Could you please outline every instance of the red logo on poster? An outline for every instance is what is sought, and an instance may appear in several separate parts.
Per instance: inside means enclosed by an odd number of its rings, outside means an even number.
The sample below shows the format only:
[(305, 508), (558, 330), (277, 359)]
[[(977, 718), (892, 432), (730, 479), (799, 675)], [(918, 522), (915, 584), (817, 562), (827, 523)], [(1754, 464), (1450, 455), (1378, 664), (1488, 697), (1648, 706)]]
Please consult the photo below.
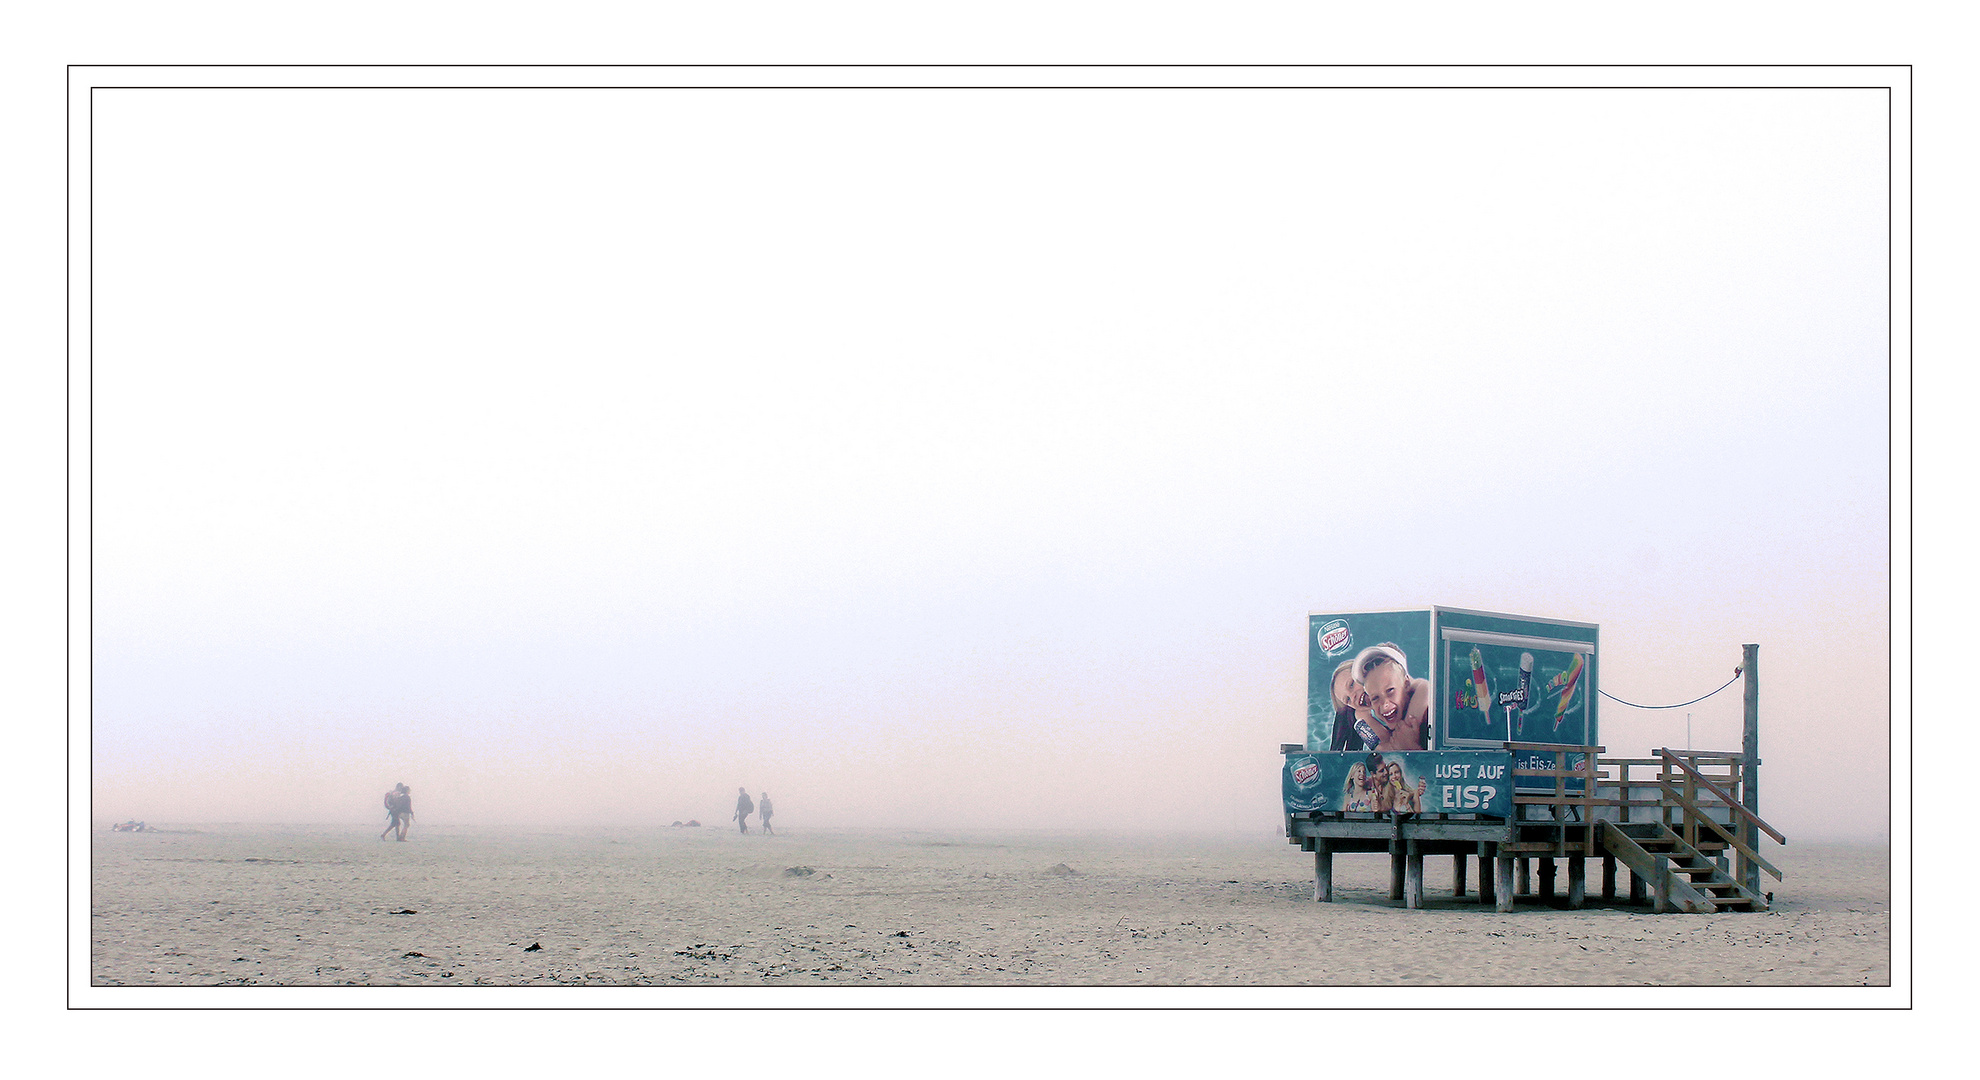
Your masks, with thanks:
[(1333, 656), (1351, 647), (1352, 640), (1348, 625), (1344, 620), (1335, 620), (1321, 627), (1318, 636), (1318, 644), (1326, 655)]
[(1305, 784), (1312, 782), (1319, 772), (1318, 763), (1310, 762), (1294, 769), (1293, 776), (1296, 783)]

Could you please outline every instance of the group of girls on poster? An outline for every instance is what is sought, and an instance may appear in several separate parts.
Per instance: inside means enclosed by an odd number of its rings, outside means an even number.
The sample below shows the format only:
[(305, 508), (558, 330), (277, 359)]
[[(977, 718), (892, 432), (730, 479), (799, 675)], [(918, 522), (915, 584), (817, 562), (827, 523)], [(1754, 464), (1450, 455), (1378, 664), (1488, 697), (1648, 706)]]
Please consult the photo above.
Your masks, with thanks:
[(1347, 811), (1366, 811), (1380, 813), (1413, 814), (1423, 812), (1423, 797), (1427, 790), (1427, 781), (1419, 778), (1413, 787), (1408, 782), (1402, 763), (1393, 759), (1384, 761), (1379, 754), (1370, 753), (1366, 762), (1356, 761), (1349, 768), (1341, 809)]

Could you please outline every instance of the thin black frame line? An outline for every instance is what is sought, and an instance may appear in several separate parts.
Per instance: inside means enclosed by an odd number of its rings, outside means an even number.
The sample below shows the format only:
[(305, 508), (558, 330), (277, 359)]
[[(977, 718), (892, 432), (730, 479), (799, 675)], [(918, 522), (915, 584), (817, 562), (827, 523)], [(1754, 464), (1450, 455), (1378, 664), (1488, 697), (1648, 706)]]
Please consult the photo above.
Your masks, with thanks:
[(297, 84), (251, 84), (229, 85), (178, 84), (96, 84), (90, 90), (201, 91), (249, 90), (258, 91), (305, 90), (392, 91), (725, 91), (748, 90), (779, 91), (875, 91), (898, 90), (931, 91), (1095, 91), (1132, 92), (1156, 90), (1191, 91), (1288, 91), (1311, 90), (1346, 91), (1659, 91), (1713, 91), (1894, 90), (1894, 84), (1834, 84), (1786, 86), (1725, 85), (1669, 86), (1627, 85), (1409, 85), (1387, 86), (1307, 85), (1266, 86), (1190, 85), (1105, 86), (1097, 85), (882, 85), (650, 85), (590, 86), (559, 84), (531, 85), (461, 85), (437, 84), (336, 86)]
[(1361, 64), (1239, 63), (789, 63), (616, 64), (608, 63), (535, 64), (519, 63), (392, 63), (370, 64), (344, 63), (151, 63), (100, 64), (70, 63), (67, 69), (86, 68), (124, 69), (135, 68), (177, 69), (182, 68), (236, 69), (251, 68), (300, 70), (321, 69), (513, 69), (688, 70), (763, 69), (1127, 69), (1158, 70), (1187, 69), (1278, 70), (1545, 69), (1700, 70), (1737, 69), (1797, 69), (1914, 68), (1911, 63), (1696, 63), (1581, 64), (1561, 63), (1425, 63)]
[[(570, 1012), (722, 1012), (739, 1011), (762, 1012), (1020, 1012), (1063, 1013), (1098, 1011), (1121, 1012), (1500, 1012), (1534, 1011), (1534, 1006), (1276, 1006), (1105, 1006), (759, 1006), (601, 1006), (558, 1009)], [(1913, 1007), (1831, 1006), (1691, 1006), (1559, 1006), (1545, 1011), (1604, 1012), (1909, 1012)], [(108, 1012), (198, 1012), (211, 1013), (321, 1010), (319, 1006), (103, 1006), (71, 1011)], [(419, 1008), (423, 1012), (540, 1012), (541, 1006), (486, 1006), (482, 1007), (438, 1006)], [(335, 1006), (336, 1011), (406, 1012), (406, 1006)]]
[[(71, 833), (73, 825), (67, 789), (73, 774), (73, 739), (65, 736), (74, 713), (72, 692), (73, 672), (73, 464), (72, 455), (73, 365), (73, 202), (72, 195), (74, 164), (72, 104), (74, 89), (65, 78), (64, 117), (64, 207), (65, 211), (64, 280), (64, 559), (65, 583), (63, 693), (65, 721), (64, 758), (64, 833)], [(73, 1007), (70, 964), (73, 942), (66, 939), (73, 903), (73, 843), (64, 843), (64, 985), (65, 1007)], [(92, 828), (88, 850), (93, 861), (95, 835)], [(90, 793), (92, 821), (94, 809), (94, 784)]]
[[(1887, 108), (1887, 235), (1895, 237), (1895, 204), (1888, 198), (1894, 192), (1894, 123), (1892, 122), (1896, 86), (1385, 86), (1385, 87), (1322, 87), (1322, 86), (1255, 87), (1255, 86), (1137, 86), (1137, 87), (1094, 87), (1094, 86), (1049, 87), (1049, 86), (1012, 86), (968, 87), (968, 86), (915, 86), (846, 87), (846, 86), (806, 87), (806, 86), (717, 86), (718, 87), (448, 86), (115, 86), (115, 85), (90, 85), (90, 368), (93, 371), (94, 361), (94, 96), (96, 89), (209, 89), (209, 90), (226, 90), (226, 89), (323, 89), (323, 90), (376, 90), (376, 89), (465, 89), (465, 90), (489, 90), (489, 89), (533, 90), (533, 89), (627, 90), (627, 89), (711, 89), (711, 90), (732, 90), (733, 89), (818, 90), (818, 89), (1067, 89), (1149, 90), (1150, 89), (1208, 90), (1209, 89), (1320, 90), (1357, 89), (1357, 90), (1491, 90), (1491, 89), (1561, 90), (1641, 89), (1641, 90), (1734, 90), (1734, 89), (1810, 90), (1810, 89), (1851, 90), (1851, 89), (1885, 89)], [(72, 644), (66, 635), (71, 628), (72, 602), (65, 607), (65, 671), (70, 677), (65, 680), (65, 716), (73, 716), (72, 698)], [(65, 93), (65, 182), (72, 179), (73, 155), (69, 125), (73, 86)], [(376, 65), (114, 65), (114, 66), (157, 66), (158, 67), (375, 67)], [(72, 476), (73, 460), (65, 438), (65, 515), (72, 514), (72, 498), (68, 482)], [(1894, 252), (1887, 245), (1887, 311), (1894, 309)], [(1915, 177), (1908, 171), (1907, 239), (1915, 242), (1915, 223), (1909, 199), (1915, 198)], [(385, 65), (389, 67), (405, 66), (488, 67), (616, 67), (617, 65)], [(1554, 1006), (1551, 1011), (1602, 1011), (1607, 1009), (1638, 1011), (1629, 1006)], [(1908, 883), (1913, 889), (1912, 914), (1915, 920), (1915, 829), (1908, 838), (1908, 852), (1913, 856)], [(72, 850), (65, 847), (65, 922), (72, 895), (68, 873), (72, 867)], [(70, 577), (71, 554), (68, 548), (72, 542), (71, 521), (65, 516), (65, 577)], [(1914, 381), (1908, 386), (1910, 397), (1915, 401), (1915, 344), (1907, 353), (1907, 373)], [(746, 65), (767, 68), (805, 66), (857, 67), (925, 67), (930, 65)], [(1044, 65), (1048, 67), (1101, 66), (1129, 67), (1223, 67), (1232, 65)], [(1794, 1011), (1861, 1011), (1866, 1009), (1882, 1009), (1876, 1006), (1815, 1006), (1813, 1010), (1794, 1010)], [(1887, 734), (1887, 787), (1894, 783), (1894, 754), (1889, 753), (1894, 734)], [(74, 1009), (71, 981), (67, 976), (72, 970), (65, 949), (65, 994), (68, 1008)], [(1895, 321), (1887, 322), (1886, 356), (1891, 356), (1894, 352)], [(1914, 605), (1910, 611), (1910, 627), (1915, 635), (1915, 580), (1908, 584), (1907, 596)], [(1915, 289), (1907, 295), (1907, 324), (1915, 324)], [(1895, 395), (1887, 395), (1887, 428), (1895, 426)], [(73, 360), (72, 332), (68, 320), (65, 319), (65, 355)], [(68, 184), (65, 183), (65, 219), (73, 225), (72, 202)], [(1908, 681), (1915, 692), (1915, 655), (1906, 657)], [(72, 314), (72, 288), (65, 272), (65, 314)], [(1260, 1009), (1306, 1011), (1327, 1006), (1267, 1006)], [(1725, 1006), (1726, 1010), (1748, 1010), (1792, 1009), (1780, 1006)], [(1915, 432), (1908, 432), (1907, 459), (1915, 462)], [(1915, 110), (1907, 111), (1908, 139), (1915, 139)], [(1115, 1008), (1106, 1006), (1079, 1007), (1077, 1006), (1044, 1011), (1091, 1011)], [(600, 1009), (616, 1010), (621, 1008), (649, 1011), (663, 1006), (600, 1006)], [(694, 1010), (731, 1011), (733, 1006), (671, 1007)], [(1439, 1011), (1447, 1007), (1395, 1007), (1395, 1011)], [(1591, 65), (1491, 65), (1500, 67), (1591, 67)], [(90, 529), (90, 580), (93, 590), (93, 514)], [(165, 1006), (105, 1007), (120, 1010), (155, 1011)], [(93, 380), (89, 397), (92, 446), (94, 437)], [(882, 1007), (885, 1011), (916, 1011), (930, 1007), (920, 1006)], [(1913, 763), (1915, 767), (1915, 706), (1906, 727), (1914, 735)], [(65, 244), (65, 271), (70, 267), (73, 254), (73, 243)], [(1846, 67), (1900, 67), (1910, 74), (1912, 65), (1841, 65)], [(65, 418), (71, 400), (71, 380), (65, 380)], [(1915, 470), (1908, 476), (1908, 492), (1915, 503)], [(151, 987), (100, 987), (92, 984), (92, 990), (156, 989)], [(72, 766), (70, 740), (65, 740), (65, 769)], [(1887, 533), (1895, 524), (1894, 507), (1887, 507)], [(1915, 938), (1910, 942), (1911, 969), (1915, 980)], [(1908, 810), (1915, 817), (1916, 791), (1909, 793)], [(255, 1010), (309, 1008), (309, 1006), (246, 1007)], [(1908, 249), (1908, 268), (1915, 275), (1915, 251)], [(1307, 989), (1296, 984), (1261, 987), (1263, 989)], [(94, 491), (94, 456), (90, 455), (90, 490)], [(1908, 550), (1915, 562), (1915, 534), (1908, 538)], [(967, 67), (1030, 67), (1035, 65), (961, 65)], [(1806, 66), (1833, 67), (1838, 65), (1762, 65), (1783, 68), (1806, 67)], [(1894, 462), (1887, 461), (1887, 489), (1894, 471)], [(1010, 989), (1051, 989), (1052, 988), (1005, 984)], [(1915, 164), (1915, 149), (1908, 144), (1908, 165)], [(1306, 67), (1305, 65), (1244, 65), (1258, 67)], [(73, 829), (65, 798), (65, 825)], [(1912, 92), (1907, 82), (1907, 104), (1912, 104)], [(1648, 65), (1653, 67), (1689, 67), (1694, 65)], [(1194, 1007), (1172, 1007), (1183, 1011), (1202, 1011)], [(92, 832), (90, 837), (90, 850), (93, 856), (95, 838)], [(1453, 1011), (1475, 1011), (1465, 1007), (1450, 1007)], [(916, 990), (941, 989), (944, 987), (912, 987)], [(1900, 1008), (1908, 1010), (1916, 1006), (1910, 1001)], [(91, 791), (91, 814), (94, 815), (93, 786)], [(1444, 67), (1449, 65), (1406, 65), (1406, 66)], [(802, 1011), (816, 1011), (817, 1007), (804, 1007)], [(1753, 65), (1716, 65), (1721, 67), (1753, 66)], [(720, 67), (724, 65), (697, 65), (696, 67)], [(84, 65), (68, 65), (68, 71)], [(366, 1009), (375, 1007), (354, 1006), (348, 1008)], [(1828, 987), (1828, 989), (1855, 989), (1846, 987)], [(93, 641), (93, 612), (90, 627)], [(310, 989), (330, 989), (330, 987), (309, 987)], [(365, 986), (363, 989), (390, 989)], [(1698, 987), (1671, 987), (1671, 989), (1698, 988)], [(453, 1006), (433, 1008), (453, 1010)], [(953, 1009), (934, 1009), (933, 1011), (954, 1011)], [(514, 1007), (528, 1012), (529, 1007)], [(68, 431), (68, 421), (65, 419), (65, 431)], [(1031, 1010), (1036, 1007), (1014, 1007)], [(886, 987), (887, 989), (902, 989), (902, 987)], [(1658, 1009), (1680, 1007), (1650, 1007)], [(1524, 989), (1524, 984), (1513, 984)], [(93, 728), (92, 728), (92, 755), (93, 755)]]
[[(91, 86), (86, 102), (89, 156), (88, 187), (89, 210), (88, 267), (88, 352), (86, 367), (90, 375), (87, 402), (90, 449), (88, 464), (88, 481), (90, 489), (91, 517), (88, 530), (88, 554), (86, 570), (92, 607), (86, 618), (91, 643), (92, 707), (90, 718), (90, 758), (92, 778), (89, 795), (89, 822), (94, 823), (94, 765), (95, 761), (93, 695), (94, 653), (94, 463), (94, 357), (96, 317), (94, 290), (94, 273), (96, 266), (94, 215), (96, 200), (94, 185), (95, 147), (94, 100), (96, 89)], [(65, 994), (73, 995), (73, 973), (66, 958), (73, 945), (65, 942)], [(90, 828), (88, 853), (93, 867), (96, 836)], [(65, 922), (73, 917), (72, 903), (65, 903)], [(66, 681), (73, 683), (72, 670)], [(72, 822), (64, 821), (72, 830)], [(65, 798), (65, 807), (71, 802)]]
[[(1907, 617), (1913, 645), (1905, 673), (1911, 709), (1905, 728), (1909, 734), (1911, 785), (1905, 803), (1905, 820), (1912, 823), (1905, 837), (1913, 928), (1909, 945), (1913, 997), (1917, 997), (1919, 894), (1919, 813), (1919, 661), (1916, 654), (1919, 637), (1919, 510), (1919, 478), (1916, 424), (1904, 431), (1909, 436), (1905, 450), (1905, 511), (1911, 515), (1911, 535), (1907, 535)], [(1917, 236), (1917, 116), (1908, 68), (1905, 84), (1905, 322), (1905, 393), (1917, 419), (1919, 352), (1916, 335), (1919, 316)], [(1886, 787), (1897, 784), (1897, 755), (1890, 750), (1897, 728), (1885, 733)], [(1897, 310), (1897, 274), (1886, 271), (1885, 276), (1885, 311)], [(1897, 203), (1885, 197), (1885, 235), (1897, 237)], [(1897, 430), (1897, 394), (1885, 394), (1885, 430)], [(1896, 318), (1885, 327), (1885, 354), (1895, 356)], [(1886, 506), (1885, 534), (1896, 530), (1897, 507)], [(1898, 136), (1887, 110), (1883, 127), (1887, 141)], [(1891, 487), (1891, 471), (1897, 468), (1895, 453), (1885, 465), (1885, 487)], [(1897, 108), (1897, 88), (1885, 100), (1885, 109)], [(1884, 252), (1889, 270), (1897, 268), (1894, 252)], [(1887, 142), (1884, 159), (1894, 165), (1897, 157)], [(1884, 189), (1891, 193), (1898, 186), (1886, 180)]]

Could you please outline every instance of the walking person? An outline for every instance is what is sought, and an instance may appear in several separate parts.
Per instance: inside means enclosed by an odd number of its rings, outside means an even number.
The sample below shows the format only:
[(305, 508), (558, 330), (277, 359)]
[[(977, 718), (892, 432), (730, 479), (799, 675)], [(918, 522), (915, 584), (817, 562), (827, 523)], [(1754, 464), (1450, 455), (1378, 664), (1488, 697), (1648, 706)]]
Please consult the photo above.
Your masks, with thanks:
[(760, 795), (759, 806), (759, 812), (762, 828), (767, 834), (774, 835), (774, 830), (771, 825), (771, 819), (773, 812), (773, 806), (766, 791)]
[(742, 834), (748, 834), (747, 817), (753, 812), (755, 808), (745, 789), (739, 786), (739, 790), (735, 819)]
[(388, 835), (396, 834), (396, 841), (404, 842), (412, 816), (409, 788), (401, 782), (384, 795), (384, 806), (388, 814), (388, 825), (378, 838), (382, 841)]
[(396, 833), (399, 824), (398, 799), (399, 785), (395, 785), (384, 794), (383, 804), (388, 816), (388, 824), (378, 837), (382, 841), (389, 835)]
[(410, 826), (414, 819), (409, 787), (402, 783), (397, 785), (399, 796), (399, 819), (397, 841), (404, 842)]

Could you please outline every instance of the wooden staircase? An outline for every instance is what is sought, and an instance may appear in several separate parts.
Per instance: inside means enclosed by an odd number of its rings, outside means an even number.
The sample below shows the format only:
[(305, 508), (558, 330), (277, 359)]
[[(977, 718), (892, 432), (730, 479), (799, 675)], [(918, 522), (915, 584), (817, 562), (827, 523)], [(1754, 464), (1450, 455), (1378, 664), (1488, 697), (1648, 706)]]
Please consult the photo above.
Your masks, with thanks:
[[(1719, 866), (1715, 858), (1686, 842), (1683, 837), (1658, 822), (1633, 823), (1601, 822), (1601, 846), (1648, 885), (1654, 910), (1708, 914), (1724, 910), (1767, 910), (1765, 896), (1756, 896)], [(1724, 845), (1709, 845), (1722, 851)]]
[[(1727, 910), (1761, 911), (1769, 908), (1770, 896), (1757, 890), (1761, 870), (1780, 880), (1782, 872), (1753, 850), (1763, 834), (1785, 845), (1785, 837), (1752, 812), (1714, 778), (1699, 771), (1695, 761), (1661, 748), (1654, 759), (1661, 769), (1656, 784), (1662, 821), (1628, 821), (1626, 808), (1631, 805), (1626, 777), (1620, 802), (1625, 808), (1624, 821), (1602, 821), (1598, 839), (1603, 849), (1629, 868), (1634, 879), (1648, 883), (1654, 910), (1711, 913)], [(1730, 874), (1718, 861), (1729, 853), (1737, 857), (1736, 871)], [(1730, 817), (1729, 825), (1716, 820), (1715, 814)]]

